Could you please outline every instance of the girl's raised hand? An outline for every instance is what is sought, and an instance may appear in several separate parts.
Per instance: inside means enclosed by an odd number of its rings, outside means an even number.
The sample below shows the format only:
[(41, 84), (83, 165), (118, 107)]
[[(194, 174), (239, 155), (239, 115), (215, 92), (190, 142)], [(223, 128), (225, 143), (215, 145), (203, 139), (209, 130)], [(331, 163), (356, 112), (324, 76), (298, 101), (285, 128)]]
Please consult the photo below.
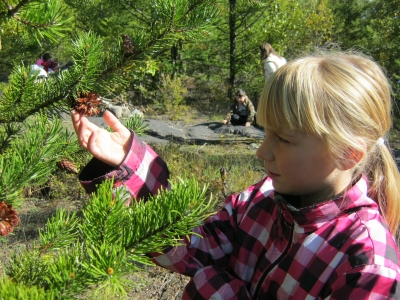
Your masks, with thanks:
[(107, 164), (111, 166), (116, 167), (121, 164), (129, 150), (130, 144), (131, 133), (110, 111), (104, 111), (103, 118), (113, 131), (112, 133), (92, 123), (85, 117), (74, 111), (72, 111), (72, 120), (74, 128), (78, 136), (78, 141), (81, 146), (88, 151), (95, 157)]

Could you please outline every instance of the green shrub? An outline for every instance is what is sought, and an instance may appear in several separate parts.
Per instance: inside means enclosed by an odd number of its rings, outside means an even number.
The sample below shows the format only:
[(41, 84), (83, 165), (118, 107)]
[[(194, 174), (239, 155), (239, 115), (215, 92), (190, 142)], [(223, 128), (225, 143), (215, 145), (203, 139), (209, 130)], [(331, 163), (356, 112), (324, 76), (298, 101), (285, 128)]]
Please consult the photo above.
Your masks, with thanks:
[(158, 87), (160, 92), (160, 97), (156, 102), (161, 109), (166, 113), (170, 115), (173, 120), (176, 120), (183, 115), (184, 115), (188, 108), (185, 104), (185, 96), (187, 93), (187, 88), (184, 86), (182, 78), (178, 77), (172, 77), (169, 75), (161, 74), (161, 85)]

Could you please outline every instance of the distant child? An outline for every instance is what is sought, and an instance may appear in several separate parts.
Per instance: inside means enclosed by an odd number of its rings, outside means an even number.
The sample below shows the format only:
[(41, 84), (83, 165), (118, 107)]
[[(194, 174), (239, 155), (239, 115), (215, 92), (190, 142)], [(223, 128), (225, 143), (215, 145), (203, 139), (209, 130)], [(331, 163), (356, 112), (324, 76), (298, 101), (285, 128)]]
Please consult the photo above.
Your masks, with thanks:
[(51, 59), (51, 55), (49, 53), (45, 53), (42, 58), (42, 60), (41, 64), (46, 72), (49, 73), (53, 73), (57, 71), (57, 63)]
[(278, 54), (269, 43), (264, 42), (260, 46), (260, 56), (263, 68), (263, 72), (264, 78), (266, 83), (271, 76), (278, 68), (282, 66), (286, 63), (286, 59)]
[(36, 63), (37, 66), (42, 67), (43, 59), (41, 56)]
[(224, 120), (223, 119), (223, 124), (231, 123), (233, 125), (245, 125), (246, 127), (250, 126), (253, 122), (255, 117), (255, 110), (253, 105), (251, 101), (247, 96), (244, 90), (240, 89), (235, 92), (236, 98), (231, 107)]
[[(258, 109), (258, 122), (265, 128), (266, 136), (256, 155), (263, 161), (268, 177), (240, 193), (229, 196), (220, 211), (194, 230), (200, 236), (181, 237), (186, 246), (177, 247), (153, 258), (156, 263), (171, 270), (192, 277), (183, 293), (183, 299), (366, 299), (400, 299), (400, 286), (399, 251), (396, 242), (400, 217), (400, 175), (386, 141), (391, 127), (391, 96), (388, 81), (381, 69), (376, 63), (360, 55), (340, 53), (321, 53), (291, 61), (277, 70), (262, 92)], [(168, 169), (160, 157), (108, 112), (103, 116), (114, 132), (109, 134), (73, 111), (72, 118), (81, 145), (96, 157), (80, 173), (80, 179), (87, 190), (93, 190), (96, 183), (113, 176), (117, 185), (123, 183), (135, 198), (143, 198), (163, 187), (168, 187)]]

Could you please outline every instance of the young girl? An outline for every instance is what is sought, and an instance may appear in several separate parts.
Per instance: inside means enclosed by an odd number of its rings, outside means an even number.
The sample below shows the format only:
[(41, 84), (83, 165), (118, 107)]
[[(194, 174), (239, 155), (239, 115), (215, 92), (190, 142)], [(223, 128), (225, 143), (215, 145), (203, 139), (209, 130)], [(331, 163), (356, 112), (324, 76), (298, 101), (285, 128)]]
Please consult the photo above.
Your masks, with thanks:
[(265, 82), (266, 83), (273, 73), (280, 67), (286, 63), (286, 62), (285, 58), (276, 53), (272, 46), (268, 43), (265, 42), (260, 45), (260, 54), (261, 62), (263, 67), (263, 71)]
[[(184, 239), (186, 246), (177, 247), (153, 259), (163, 267), (192, 277), (182, 296), (186, 299), (400, 299), (399, 251), (396, 241), (400, 212), (400, 176), (385, 139), (391, 126), (391, 101), (388, 81), (379, 66), (370, 60), (359, 55), (338, 53), (313, 55), (292, 61), (279, 69), (264, 88), (258, 109), (258, 121), (266, 130), (266, 137), (256, 154), (263, 162), (269, 176), (241, 193), (229, 196), (222, 209), (194, 231), (203, 237), (193, 235), (190, 240)], [(96, 156), (81, 173), (80, 178), (88, 191), (92, 191), (95, 183), (112, 176), (127, 187), (135, 198), (143, 198), (159, 189), (167, 186), (168, 170), (163, 161), (148, 147), (108, 112), (104, 116), (114, 133), (101, 129), (73, 112), (73, 122), (82, 146)]]
[(57, 71), (57, 63), (51, 59), (51, 55), (49, 53), (45, 53), (42, 58), (42, 60), (41, 64), (46, 72), (49, 73), (53, 73)]

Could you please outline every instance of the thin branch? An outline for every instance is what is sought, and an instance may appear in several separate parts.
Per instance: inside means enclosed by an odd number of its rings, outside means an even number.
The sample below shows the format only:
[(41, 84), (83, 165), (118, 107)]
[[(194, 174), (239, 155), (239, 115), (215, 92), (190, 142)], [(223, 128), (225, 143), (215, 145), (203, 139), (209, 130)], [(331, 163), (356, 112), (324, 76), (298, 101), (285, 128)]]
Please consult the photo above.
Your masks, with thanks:
[(155, 43), (163, 38), (169, 33), (170, 33), (172, 28), (175, 14), (175, 9), (174, 9), (171, 15), (170, 21), (166, 29), (156, 37), (149, 42), (146, 46), (146, 47), (136, 53), (136, 54), (137, 55), (133, 54), (133, 57), (136, 58), (140, 56), (142, 54), (148, 49), (152, 47)]
[(17, 5), (13, 8), (7, 1), (8, 0), (4, 0), (2, 1), (6, 4), (8, 11), (8, 16), (13, 17), (23, 6), (27, 5), (30, 1), (31, 0), (23, 0)]
[(34, 28), (38, 28), (42, 29), (45, 28), (50, 27), (55, 24), (56, 24), (56, 22), (52, 23), (47, 23), (41, 24), (37, 23), (33, 23), (23, 19), (16, 15), (15, 15), (12, 17), (21, 23), (30, 27)]
[[(147, 24), (149, 24), (151, 23), (151, 19), (147, 16), (146, 16), (144, 12), (143, 12), (137, 8), (129, 4), (125, 4), (120, 2), (119, 4), (130, 14), (135, 17), (139, 20)], [(127, 8), (131, 8), (131, 9), (136, 11), (139, 14), (137, 14)], [(141, 16), (143, 17), (140, 17)]]
[(249, 28), (250, 28), (262, 17), (264, 13), (267, 9), (266, 7), (264, 10), (260, 12), (259, 16), (255, 17), (253, 21), (240, 32), (236, 35), (238, 36), (240, 35)]
[(7, 12), (0, 13), (0, 17), (1, 15), (13, 18), (19, 22), (30, 27), (39, 29), (43, 29), (49, 27), (57, 23), (54, 22), (52, 23), (37, 24), (39, 23), (33, 23), (23, 19), (19, 16), (17, 14), (20, 9), (24, 6), (28, 4), (32, 0), (25, 0), (21, 1), (18, 5), (13, 8), (8, 2), (7, 0), (3, 0), (3, 1), (7, 8)]
[(9, 12), (12, 8), (12, 7), (8, 2), (7, 0), (3, 0), (3, 1), (5, 4)]
[(197, 1), (199, 2), (194, 2), (183, 15), (181, 19), (185, 17), (196, 8), (201, 4), (203, 4), (204, 1), (202, 0)]

